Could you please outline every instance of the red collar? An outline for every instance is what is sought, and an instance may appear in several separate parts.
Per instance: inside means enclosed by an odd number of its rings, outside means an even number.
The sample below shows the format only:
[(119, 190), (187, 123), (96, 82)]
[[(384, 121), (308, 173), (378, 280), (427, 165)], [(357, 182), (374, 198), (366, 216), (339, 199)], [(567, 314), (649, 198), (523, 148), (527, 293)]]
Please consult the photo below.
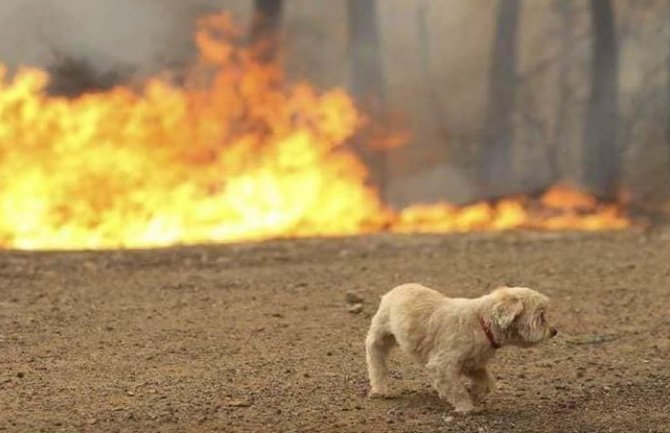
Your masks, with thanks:
[(480, 317), (479, 320), (481, 327), (490, 343), (491, 347), (494, 349), (498, 349), (502, 346), (501, 345), (495, 341), (495, 338), (490, 328), (483, 318)]

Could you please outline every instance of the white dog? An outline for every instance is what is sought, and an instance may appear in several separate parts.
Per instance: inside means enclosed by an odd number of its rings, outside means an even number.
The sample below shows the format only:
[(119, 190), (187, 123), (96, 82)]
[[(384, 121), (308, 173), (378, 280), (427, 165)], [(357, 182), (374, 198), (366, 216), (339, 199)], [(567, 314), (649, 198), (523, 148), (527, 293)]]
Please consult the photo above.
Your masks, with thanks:
[[(387, 361), (389, 352), (395, 345), (427, 368), (440, 397), (452, 404), (457, 412), (466, 413), (473, 410), (493, 388), (494, 381), (486, 368), (487, 363), (494, 355), (497, 349), (506, 345), (525, 347), (533, 346), (556, 335), (558, 331), (546, 321), (549, 298), (533, 290), (521, 287), (503, 287), (477, 299), (448, 298), (436, 291), (418, 284), (405, 284), (395, 288), (383, 296), (378, 310), (373, 318), (366, 340), (366, 350), (368, 370), (371, 388), (369, 396), (387, 396), (389, 391)], [(462, 376), (469, 378), (473, 385), (468, 389), (462, 381)]]

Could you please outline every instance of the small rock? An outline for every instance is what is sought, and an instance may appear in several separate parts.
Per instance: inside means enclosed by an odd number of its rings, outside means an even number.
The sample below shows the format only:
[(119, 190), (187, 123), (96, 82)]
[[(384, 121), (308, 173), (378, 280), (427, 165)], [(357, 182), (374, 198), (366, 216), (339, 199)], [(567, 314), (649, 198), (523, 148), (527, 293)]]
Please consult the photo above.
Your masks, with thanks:
[(227, 402), (227, 406), (232, 407), (237, 407), (242, 408), (249, 407), (253, 404), (251, 402), (247, 400), (237, 399), (235, 400), (231, 400)]
[(133, 396), (136, 394), (132, 391), (127, 391), (127, 395), (129, 396)]
[(575, 345), (587, 345), (600, 344), (610, 342), (618, 339), (618, 335), (588, 335), (582, 336), (566, 341), (570, 344)]
[(351, 305), (354, 304), (362, 304), (364, 300), (361, 296), (356, 293), (352, 291), (347, 291), (345, 297), (346, 302)]
[(443, 419), (445, 423), (451, 423), (455, 418), (452, 416), (444, 416)]
[(354, 304), (352, 305), (348, 308), (348, 312), (354, 314), (358, 314), (362, 312), (363, 310), (363, 304), (359, 303), (358, 304)]

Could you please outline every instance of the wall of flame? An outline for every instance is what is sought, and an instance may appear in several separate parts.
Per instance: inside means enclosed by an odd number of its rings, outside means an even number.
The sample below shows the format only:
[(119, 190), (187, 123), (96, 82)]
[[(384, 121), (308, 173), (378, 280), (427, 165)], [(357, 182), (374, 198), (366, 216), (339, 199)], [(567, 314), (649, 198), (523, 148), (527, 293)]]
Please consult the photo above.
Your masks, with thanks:
[[(201, 20), (196, 40), (202, 56), (182, 87), (157, 76), (138, 88), (121, 87), (105, 92), (87, 94), (71, 100), (46, 95), (47, 73), (36, 69), (24, 69), (12, 76), (0, 67), (0, 247), (27, 249), (58, 249), (146, 247), (287, 237), (347, 235), (387, 230), (404, 232), (433, 231), (497, 230), (521, 227), (556, 229), (608, 229), (625, 227), (630, 223), (617, 206), (603, 206), (574, 191), (558, 188), (543, 199), (543, 212), (533, 212), (530, 200), (522, 197), (459, 208), (445, 204), (413, 207), (398, 212), (390, 210), (367, 183), (367, 169), (346, 144), (369, 122), (358, 112), (352, 100), (342, 91), (319, 92), (306, 83), (287, 84), (279, 67), (257, 63), (253, 53), (241, 48), (237, 42), (242, 35), (227, 16), (212, 16)], [(551, 194), (567, 198), (567, 203), (551, 202)]]

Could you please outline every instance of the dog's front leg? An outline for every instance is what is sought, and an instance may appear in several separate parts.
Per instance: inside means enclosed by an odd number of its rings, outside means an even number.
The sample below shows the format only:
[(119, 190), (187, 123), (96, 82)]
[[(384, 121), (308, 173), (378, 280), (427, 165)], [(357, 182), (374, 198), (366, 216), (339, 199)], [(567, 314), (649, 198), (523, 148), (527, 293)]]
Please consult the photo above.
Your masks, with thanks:
[(461, 371), (459, 365), (455, 362), (438, 357), (435, 357), (429, 361), (426, 366), (433, 379), (433, 385), (441, 399), (446, 400), (454, 406), (456, 412), (461, 413), (466, 413), (470, 412), (475, 408), (471, 397), (461, 378)]
[(480, 404), (484, 399), (494, 388), (495, 382), (493, 378), (486, 368), (486, 366), (466, 372), (467, 376), (472, 380), (472, 385), (471, 394), (474, 404)]

